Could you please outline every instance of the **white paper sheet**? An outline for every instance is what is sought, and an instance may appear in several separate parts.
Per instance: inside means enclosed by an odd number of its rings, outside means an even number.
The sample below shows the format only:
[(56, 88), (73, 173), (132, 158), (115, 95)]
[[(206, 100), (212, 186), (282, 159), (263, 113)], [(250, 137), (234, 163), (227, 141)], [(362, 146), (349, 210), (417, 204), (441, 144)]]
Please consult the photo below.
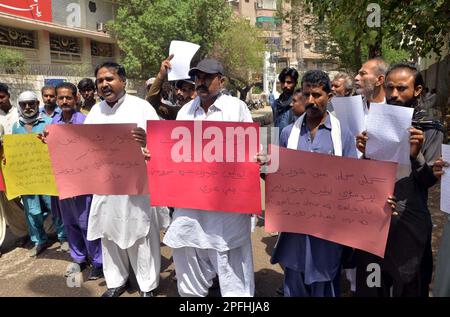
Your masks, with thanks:
[(385, 104), (380, 104), (372, 103), (366, 121), (366, 129), (369, 138), (366, 144), (366, 157), (378, 160), (396, 162), (400, 164), (410, 164), (410, 148), (409, 139), (410, 135), (409, 128), (410, 128), (414, 109), (410, 108)]
[(340, 122), (343, 127), (348, 127), (353, 136), (356, 136), (365, 130), (365, 119), (363, 101), (361, 95), (355, 95), (357, 96), (343, 97), (333, 97), (331, 101), (336, 115)]
[[(441, 178), (441, 197), (440, 202), (441, 210), (445, 212), (450, 214), (450, 167), (444, 167), (444, 173)], [(443, 144), (442, 147), (442, 154), (443, 160), (450, 163), (450, 145), (447, 145)]]
[(199, 45), (193, 43), (182, 41), (171, 41), (169, 51), (169, 55), (174, 54), (174, 58), (170, 61), (171, 65), (171, 68), (168, 72), (168, 80), (170, 81), (184, 79), (190, 78), (188, 74), (190, 67), (190, 63), (193, 57), (200, 47)]

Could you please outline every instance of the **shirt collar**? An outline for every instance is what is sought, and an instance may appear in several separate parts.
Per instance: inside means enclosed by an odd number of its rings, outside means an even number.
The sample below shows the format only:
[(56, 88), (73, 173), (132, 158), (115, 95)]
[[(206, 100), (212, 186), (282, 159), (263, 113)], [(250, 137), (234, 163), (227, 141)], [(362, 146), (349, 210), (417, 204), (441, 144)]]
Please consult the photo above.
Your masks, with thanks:
[[(46, 121), (44, 117), (40, 115), (37, 119), (33, 124), (33, 126), (38, 125), (38, 124)], [(25, 126), (25, 123), (22, 121), (20, 120), (18, 121), (21, 126)]]
[[(223, 107), (224, 105), (222, 101), (221, 100), (223, 96), (220, 92), (216, 100), (215, 101), (209, 108), (214, 107), (221, 111), (223, 111)], [(194, 99), (194, 106), (196, 112), (200, 107), (201, 109), (205, 110), (201, 107), (201, 102), (200, 97), (196, 97), (196, 99)]]
[[(56, 121), (59, 122), (65, 123), (63, 117), (62, 113), (58, 113), (55, 117)], [(76, 110), (75, 112), (74, 110), (70, 120), (66, 123), (74, 124), (73, 123), (77, 114)]]
[[(59, 106), (56, 106), (55, 110), (54, 108), (54, 111), (50, 117), (55, 117), (56, 115), (61, 113), (61, 108), (60, 110)], [(41, 106), (43, 107), (40, 107), (40, 112), (45, 115), (48, 116), (45, 109), (45, 106)]]
[[(116, 104), (113, 104), (115, 105), (111, 108), (116, 108), (120, 106), (122, 104), (123, 104), (124, 101), (127, 95), (126, 91), (125, 91), (123, 96), (117, 100)], [(105, 100), (106, 105), (109, 107), (109, 106), (106, 102)]]
[[(333, 129), (332, 128), (330, 116), (331, 115), (328, 110), (327, 113), (328, 114), (324, 123), (322, 123), (319, 125), (319, 129), (323, 127), (329, 130)], [(306, 114), (305, 117), (302, 123), (302, 127), (303, 127), (307, 128), (306, 121)]]

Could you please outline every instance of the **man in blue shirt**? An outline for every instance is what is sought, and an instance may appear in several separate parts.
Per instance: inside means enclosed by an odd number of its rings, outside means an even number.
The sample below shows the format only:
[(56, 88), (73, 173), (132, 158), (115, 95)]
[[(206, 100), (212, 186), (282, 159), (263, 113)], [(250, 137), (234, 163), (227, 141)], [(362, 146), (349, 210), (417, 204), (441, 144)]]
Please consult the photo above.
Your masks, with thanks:
[[(271, 259), (272, 264), (280, 263), (285, 270), (284, 293), (286, 297), (296, 296), (309, 297), (334, 297), (339, 296), (339, 282), (343, 245), (304, 234), (281, 232)], [(302, 79), (302, 93), (305, 104), (305, 113), (293, 123), (283, 129), (280, 138), (280, 146), (298, 150), (348, 157), (357, 157), (355, 140), (346, 127), (341, 127), (338, 119), (332, 115), (326, 110), (328, 101), (331, 96), (331, 87), (330, 80), (327, 74), (319, 70), (312, 70), (305, 73)]]
[[(30, 236), (31, 241), (35, 244), (34, 248), (30, 251), (30, 256), (34, 257), (46, 249), (50, 244), (48, 237), (44, 229), (44, 222), (51, 210), (50, 196), (45, 195), (23, 195), (22, 198)], [(39, 102), (35, 93), (30, 91), (25, 91), (19, 95), (18, 101), (19, 107), (19, 121), (14, 124), (12, 130), (12, 134), (42, 133), (47, 125), (51, 123), (52, 118), (40, 116), (39, 107)], [(69, 249), (62, 221), (53, 217), (58, 239), (61, 244), (60, 251), (68, 251)]]
[(56, 115), (61, 113), (61, 111), (56, 102), (56, 94), (55, 87), (53, 86), (44, 86), (41, 90), (41, 91), (42, 98), (44, 105), (39, 108), (40, 113), (44, 116), (51, 118), (55, 117)]

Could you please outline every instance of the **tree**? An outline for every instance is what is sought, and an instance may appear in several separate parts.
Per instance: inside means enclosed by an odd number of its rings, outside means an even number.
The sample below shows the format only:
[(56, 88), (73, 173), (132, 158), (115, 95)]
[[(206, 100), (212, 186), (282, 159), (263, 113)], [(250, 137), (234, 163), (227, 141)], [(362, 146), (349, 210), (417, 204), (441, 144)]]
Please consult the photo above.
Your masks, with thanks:
[(262, 31), (256, 27), (252, 25), (245, 18), (234, 17), (229, 26), (215, 44), (214, 49), (211, 55), (221, 61), (225, 68), (227, 76), (232, 87), (240, 92), (240, 99), (245, 101), (247, 95), (251, 88), (262, 81), (261, 76), (264, 59), (265, 44), (262, 38)]
[[(337, 1), (325, 0), (321, 1), (305, 0), (291, 0), (291, 12), (281, 12), (285, 19), (294, 16), (300, 16), (311, 21), (309, 31), (312, 36), (323, 36), (330, 44), (324, 54), (330, 58), (337, 59), (343, 68), (355, 71), (361, 64), (363, 59), (384, 55), (387, 51), (389, 56), (397, 58), (408, 55), (409, 59), (417, 60), (419, 56), (423, 57), (431, 52), (435, 52), (439, 56), (445, 44), (445, 40), (448, 36), (450, 8), (447, 1), (443, 0), (432, 1), (410, 0), (406, 5), (394, 0), (385, 0), (377, 4), (367, 0), (357, 1), (345, 0)], [(379, 12), (380, 24), (375, 23), (377, 16)]]
[(4, 48), (0, 48), (0, 72), (3, 71), (6, 73), (21, 73), (24, 71), (26, 63), (26, 59), (23, 53), (17, 50), (10, 49)]
[(216, 39), (220, 37), (224, 30), (228, 27), (232, 13), (231, 9), (224, 0), (119, 0), (117, 13), (114, 21), (110, 22), (108, 26), (117, 40), (119, 47), (124, 53), (122, 62), (132, 77), (144, 79), (158, 72), (161, 61), (167, 57), (171, 40), (183, 40), (199, 44), (201, 48), (195, 57), (198, 59), (211, 53)]

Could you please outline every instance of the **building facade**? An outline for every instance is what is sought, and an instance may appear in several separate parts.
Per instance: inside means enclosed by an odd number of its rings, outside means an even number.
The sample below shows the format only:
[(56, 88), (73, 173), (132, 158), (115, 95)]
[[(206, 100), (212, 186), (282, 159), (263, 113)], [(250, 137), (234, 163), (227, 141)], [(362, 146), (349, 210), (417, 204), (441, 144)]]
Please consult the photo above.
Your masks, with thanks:
[(297, 22), (293, 21), (287, 22), (277, 17), (277, 13), (280, 9), (277, 5), (281, 3), (283, 12), (288, 12), (291, 10), (289, 1), (266, 0), (228, 0), (229, 4), (233, 7), (235, 14), (246, 18), (253, 24), (263, 29), (264, 38), (266, 43), (267, 50), (264, 71), (264, 91), (267, 92), (273, 89), (278, 72), (285, 67), (294, 67), (301, 73), (311, 69), (320, 69), (333, 74), (337, 66), (326, 59), (320, 54), (321, 46), (327, 44), (310, 39), (304, 28), (305, 21)]
[(84, 0), (0, 0), (0, 48), (6, 48), (19, 51), (26, 57), (26, 68), (27, 74), (42, 75), (66, 75), (68, 65), (71, 70), (88, 73), (93, 67), (106, 60), (116, 60), (119, 56), (119, 51), (114, 39), (106, 32), (106, 22), (113, 19), (115, 7), (112, 1), (96, 0), (92, 1)]

